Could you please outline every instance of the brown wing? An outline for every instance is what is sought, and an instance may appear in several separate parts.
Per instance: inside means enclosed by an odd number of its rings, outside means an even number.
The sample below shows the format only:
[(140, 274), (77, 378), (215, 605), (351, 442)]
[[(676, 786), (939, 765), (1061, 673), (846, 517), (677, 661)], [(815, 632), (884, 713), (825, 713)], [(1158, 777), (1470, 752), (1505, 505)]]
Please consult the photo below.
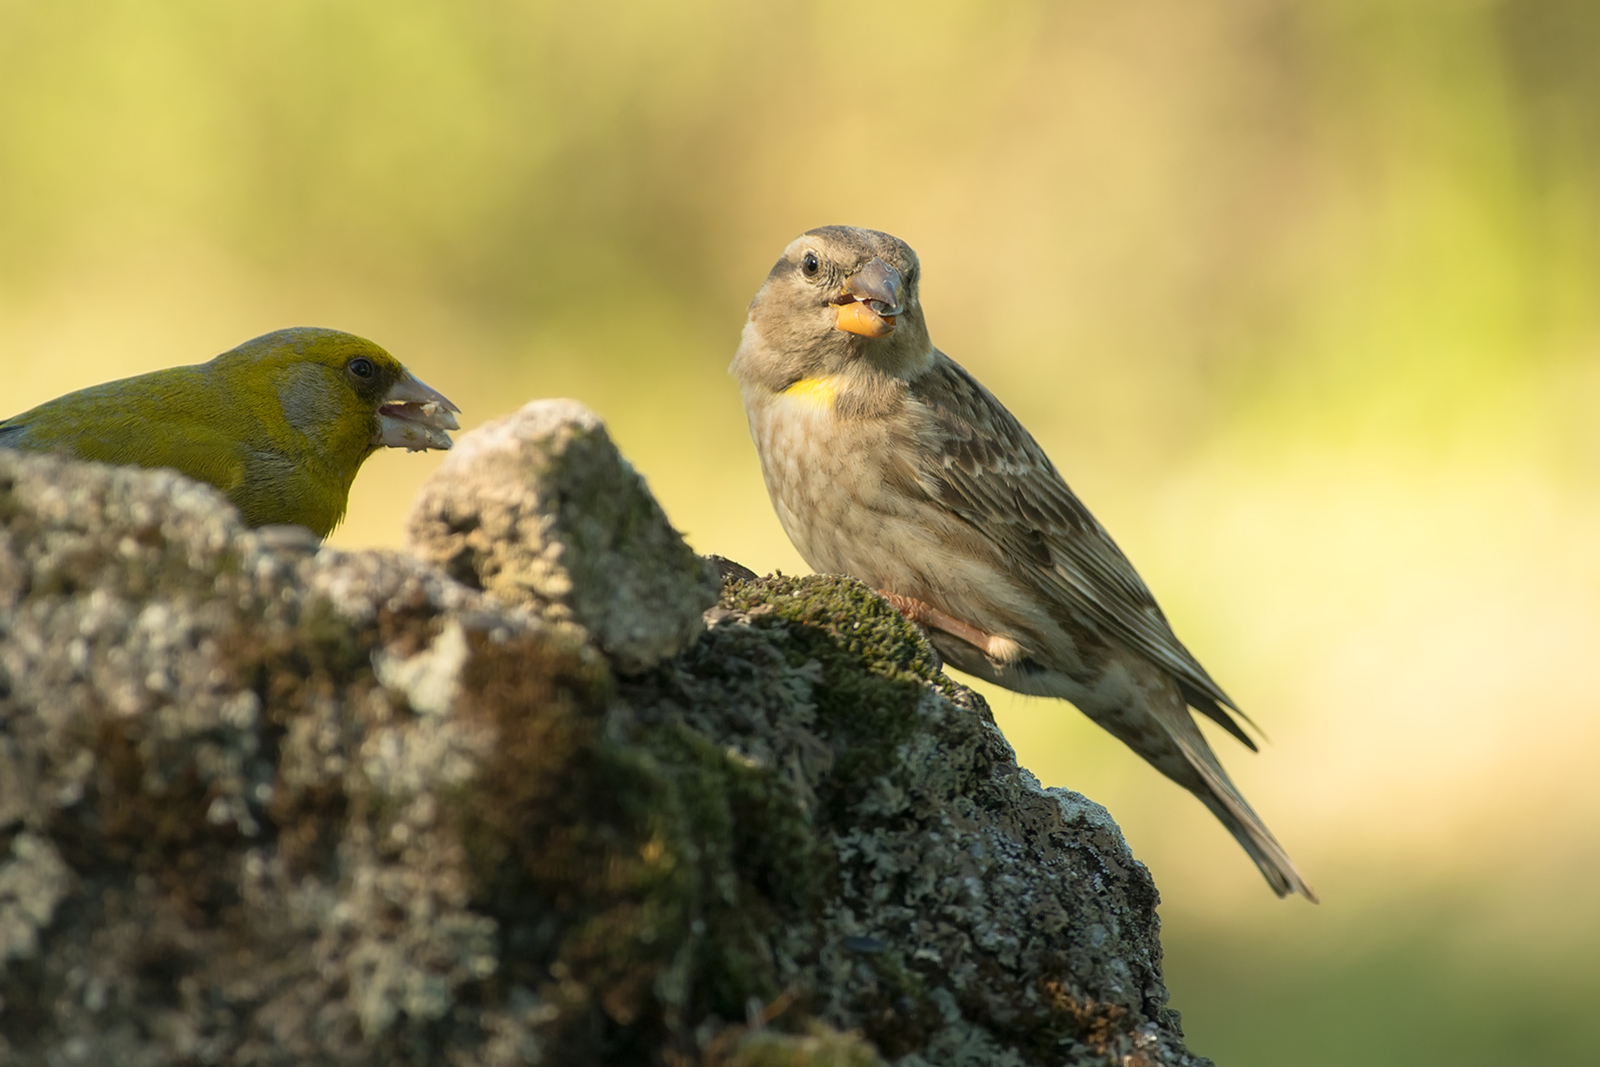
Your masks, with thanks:
[(1001, 546), (1009, 558), (1036, 563), (1028, 572), (1040, 594), (1102, 629), (1171, 673), (1188, 703), (1217, 722), (1253, 750), (1256, 746), (1223, 707), (1245, 717), (1177, 638), (1143, 581), (1103, 528), (1073, 494), (1038, 444), (1000, 402), (958, 364), (939, 353), (933, 369), (910, 384), (910, 400), (923, 406), (932, 423), (934, 442), (924, 440), (917, 480), (929, 496)]

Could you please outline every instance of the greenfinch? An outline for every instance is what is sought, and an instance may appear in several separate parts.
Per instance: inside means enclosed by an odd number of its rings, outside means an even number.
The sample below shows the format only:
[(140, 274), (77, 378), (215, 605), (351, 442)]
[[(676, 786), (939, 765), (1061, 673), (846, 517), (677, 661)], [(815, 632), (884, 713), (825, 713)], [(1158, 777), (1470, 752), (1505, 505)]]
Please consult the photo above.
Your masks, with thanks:
[(169, 468), (217, 487), (233, 502), (248, 525), (299, 524), (325, 538), (345, 515), (350, 488), (362, 463), (379, 447), (398, 447), (413, 451), (451, 448), (448, 430), (458, 429), (455, 404), (411, 375), (399, 361), (370, 341), (337, 330), (304, 327), (280, 330), (249, 341), (202, 364), (174, 367), (81, 389), (0, 422), (0, 447), (56, 453), (84, 460)]

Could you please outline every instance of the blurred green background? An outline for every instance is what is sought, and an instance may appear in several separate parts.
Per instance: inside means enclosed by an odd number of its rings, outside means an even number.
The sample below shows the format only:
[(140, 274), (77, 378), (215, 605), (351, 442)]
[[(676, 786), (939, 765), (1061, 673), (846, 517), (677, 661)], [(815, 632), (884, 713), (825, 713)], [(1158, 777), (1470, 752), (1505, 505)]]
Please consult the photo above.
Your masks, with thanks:
[[(881, 3), (864, 8), (709, 0), (645, 4), (0, 0), (0, 415), (86, 384), (209, 356), (281, 325), (330, 325), (372, 337), (461, 405), (468, 428), (535, 397), (573, 395), (599, 411), (693, 545), (763, 570), (805, 571), (771, 515), (728, 366), (750, 297), (785, 244), (805, 228), (839, 221), (895, 231), (920, 252), (933, 336), (1013, 407), (1140, 568), (1185, 640), (1272, 738), (1257, 757), (1221, 737), (1222, 758), (1323, 895), (1323, 906), (1275, 901), (1227, 834), (1196, 804), (1064, 705), (989, 692), (1024, 765), (1108, 805), (1161, 886), (1170, 985), (1193, 1048), (1227, 1065), (1600, 1063), (1600, 551), (1600, 6), (1589, 0), (1170, 0)], [(386, 453), (368, 462), (336, 545), (398, 545), (411, 496), (438, 458)]]

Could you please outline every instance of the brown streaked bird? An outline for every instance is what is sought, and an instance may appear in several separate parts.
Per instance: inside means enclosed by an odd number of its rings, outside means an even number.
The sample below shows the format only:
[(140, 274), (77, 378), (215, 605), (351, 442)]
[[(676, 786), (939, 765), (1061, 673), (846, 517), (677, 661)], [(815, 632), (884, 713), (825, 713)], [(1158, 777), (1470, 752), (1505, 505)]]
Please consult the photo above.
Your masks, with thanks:
[(918, 297), (919, 259), (904, 241), (877, 231), (831, 225), (807, 232), (788, 246), (754, 299), (732, 369), (738, 380), (770, 497), (783, 527), (806, 562), (818, 572), (852, 575), (878, 590), (926, 632), (949, 665), (1017, 692), (1067, 699), (1172, 780), (1192, 792), (1233, 834), (1278, 895), (1317, 896), (1227, 776), (1190, 713), (1191, 708), (1215, 721), (1252, 750), (1257, 747), (1230, 713), (1244, 715), (1177, 638), (1140, 576), (1015, 417), (971, 375), (932, 344)]

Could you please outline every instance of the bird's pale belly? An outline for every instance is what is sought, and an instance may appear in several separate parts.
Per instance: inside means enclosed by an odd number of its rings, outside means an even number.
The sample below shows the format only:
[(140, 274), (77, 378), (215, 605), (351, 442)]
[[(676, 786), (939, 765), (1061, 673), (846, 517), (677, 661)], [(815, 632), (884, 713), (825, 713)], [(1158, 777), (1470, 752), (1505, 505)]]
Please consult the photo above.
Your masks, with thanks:
[(885, 485), (883, 459), (889, 448), (886, 430), (879, 426), (838, 423), (830, 410), (780, 395), (750, 419), (767, 487), (782, 526), (807, 564), (820, 573), (848, 574), (875, 588), (921, 599), (981, 625), (992, 620), (994, 583), (1005, 581), (996, 569), (968, 552), (951, 552), (951, 538), (966, 535), (959, 520), (934, 514), (926, 504), (909, 500)]

